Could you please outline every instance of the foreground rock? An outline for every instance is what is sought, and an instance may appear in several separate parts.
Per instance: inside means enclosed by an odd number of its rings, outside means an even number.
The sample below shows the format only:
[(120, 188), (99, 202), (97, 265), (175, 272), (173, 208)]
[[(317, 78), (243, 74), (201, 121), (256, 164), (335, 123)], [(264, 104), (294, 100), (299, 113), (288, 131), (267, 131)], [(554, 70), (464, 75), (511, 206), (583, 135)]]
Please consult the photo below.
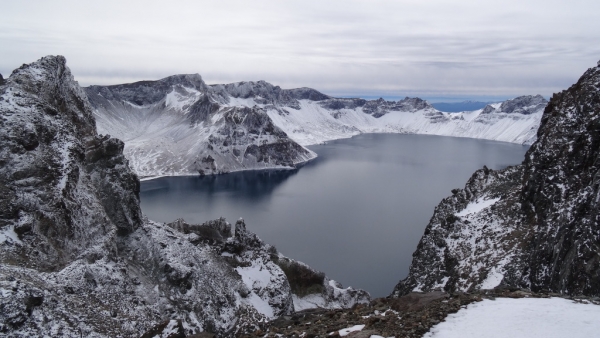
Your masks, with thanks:
[[(330, 281), (322, 274), (283, 256), (246, 229), (242, 219), (233, 227), (223, 219), (192, 226), (181, 220), (168, 224), (157, 223), (143, 218), (139, 204), (139, 180), (130, 168), (124, 154), (122, 141), (97, 134), (92, 109), (85, 94), (74, 80), (63, 57), (46, 57), (15, 70), (0, 88), (0, 329), (2, 336), (137, 337), (146, 332), (170, 331), (174, 336), (208, 333), (226, 337), (263, 328), (267, 320), (294, 313), (294, 286), (298, 295), (315, 294), (324, 297), (327, 304), (346, 306), (368, 301), (368, 294), (363, 291), (348, 289), (343, 295), (330, 292)], [(298, 276), (287, 271), (301, 271)]]
[(600, 247), (598, 241), (600, 234), (599, 210), (600, 144), (600, 66), (587, 70), (575, 85), (553, 96), (544, 112), (536, 141), (529, 150), (522, 165), (495, 171), (485, 168), (474, 173), (464, 188), (453, 190), (453, 196), (444, 199), (437, 207), (414, 254), (408, 277), (396, 286), (393, 295), (398, 296), (414, 291), (444, 290), (449, 291), (469, 291), (494, 288), (499, 285), (527, 288), (536, 291), (548, 290), (562, 294), (600, 296)]

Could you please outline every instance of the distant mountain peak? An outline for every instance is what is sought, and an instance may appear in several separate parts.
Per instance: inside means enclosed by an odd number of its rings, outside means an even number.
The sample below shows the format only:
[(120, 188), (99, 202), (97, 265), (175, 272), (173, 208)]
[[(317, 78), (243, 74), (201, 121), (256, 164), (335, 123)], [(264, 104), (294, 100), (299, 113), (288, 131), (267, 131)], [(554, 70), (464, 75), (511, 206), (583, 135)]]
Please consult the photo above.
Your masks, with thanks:
[(495, 112), (510, 114), (517, 113), (528, 115), (536, 112), (547, 105), (548, 101), (542, 96), (538, 94), (534, 96), (532, 95), (520, 96), (513, 99), (507, 100), (501, 103), (499, 107), (497, 107), (497, 104), (490, 104), (486, 106), (482, 112), (482, 114), (489, 114)]

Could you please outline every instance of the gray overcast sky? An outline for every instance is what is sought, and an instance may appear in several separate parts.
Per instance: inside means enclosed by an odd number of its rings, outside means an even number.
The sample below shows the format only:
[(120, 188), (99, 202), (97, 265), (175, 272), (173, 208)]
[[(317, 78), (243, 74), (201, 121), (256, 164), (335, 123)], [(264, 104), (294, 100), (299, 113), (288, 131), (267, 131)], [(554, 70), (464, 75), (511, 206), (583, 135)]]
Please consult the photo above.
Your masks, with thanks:
[(262, 79), (286, 88), (309, 86), (331, 95), (346, 96), (419, 96), (437, 101), (452, 98), (479, 99), (512, 97), (525, 94), (550, 95), (569, 86), (589, 67), (595, 66), (600, 57), (600, 0), (509, 0), (499, 1), (471, 0), (359, 1), (293, 0), (264, 1), (260, 0), (178, 1), (20, 1), (2, 0), (0, 26), (0, 71), (6, 78), (14, 68), (49, 54), (60, 54), (66, 57), (70, 68), (81, 85), (112, 84), (159, 78), (180, 73), (200, 73), (208, 84)]

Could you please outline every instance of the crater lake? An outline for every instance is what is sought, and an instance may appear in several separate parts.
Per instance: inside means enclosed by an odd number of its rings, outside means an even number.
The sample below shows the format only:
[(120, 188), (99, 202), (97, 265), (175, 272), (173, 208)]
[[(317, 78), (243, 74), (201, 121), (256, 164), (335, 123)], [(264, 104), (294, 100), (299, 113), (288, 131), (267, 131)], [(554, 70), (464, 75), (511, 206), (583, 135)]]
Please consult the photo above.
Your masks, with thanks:
[(244, 218), (248, 229), (289, 257), (304, 262), (344, 285), (367, 290), (373, 298), (389, 295), (396, 283), (407, 275), (412, 256), (436, 205), (445, 197), (450, 196), (452, 188), (462, 188), (474, 171), (485, 166), (496, 169), (521, 163), (529, 146), (476, 139), (404, 134), (362, 134), (349, 139), (344, 139), (308, 147), (318, 154), (318, 158), (295, 170), (271, 170), (238, 172), (215, 176), (165, 177), (141, 182), (141, 204), (143, 213), (154, 221), (169, 222), (181, 217), (190, 223), (201, 223), (224, 216), (232, 225), (239, 217)]

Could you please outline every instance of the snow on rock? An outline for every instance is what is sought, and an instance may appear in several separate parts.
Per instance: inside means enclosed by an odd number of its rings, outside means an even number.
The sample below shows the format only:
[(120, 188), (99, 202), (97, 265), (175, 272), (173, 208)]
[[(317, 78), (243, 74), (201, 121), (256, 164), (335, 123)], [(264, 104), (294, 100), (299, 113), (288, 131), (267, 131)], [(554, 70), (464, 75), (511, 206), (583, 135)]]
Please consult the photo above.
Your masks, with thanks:
[(494, 287), (499, 284), (498, 277), (503, 276), (507, 265), (515, 255), (520, 254), (520, 242), (523, 238), (518, 235), (522, 221), (514, 218), (519, 214), (520, 206), (518, 199), (519, 190), (523, 172), (521, 167), (517, 166), (495, 171), (485, 168), (474, 173), (467, 183), (464, 189), (453, 190), (453, 195), (445, 199), (437, 206), (413, 257), (408, 277), (397, 285), (393, 295), (402, 295), (412, 291), (426, 292), (432, 290), (463, 291)]
[(327, 309), (341, 309), (350, 308), (357, 304), (367, 304), (370, 300), (369, 294), (364, 291), (354, 289), (350, 287), (344, 288), (337, 282), (329, 279), (325, 277), (322, 284), (323, 288), (321, 293), (311, 293), (303, 296), (293, 295), (293, 299), (295, 310), (299, 311), (316, 308)]
[(492, 199), (477, 199), (477, 200), (470, 203), (461, 211), (457, 213), (456, 212), (456, 216), (466, 216), (470, 214), (478, 213), (484, 209), (489, 207), (493, 205), (501, 199), (499, 198), (496, 198)]
[(556, 338), (568, 337), (573, 338), (584, 338), (597, 336), (600, 331), (600, 306), (592, 304), (584, 304), (561, 298), (522, 298), (518, 299), (504, 298), (498, 298), (494, 300), (485, 300), (471, 304), (454, 314), (448, 315), (444, 321), (431, 328), (423, 337), (428, 338), (477, 338), (481, 337), (492, 338), (529, 338), (533, 337)]
[(477, 111), (456, 113), (444, 113), (436, 110), (424, 100), (417, 98), (407, 98), (397, 101), (333, 98), (309, 88), (302, 88), (285, 90), (262, 81), (207, 86), (198, 74), (172, 76), (161, 80), (111, 86), (92, 86), (85, 89), (94, 108), (99, 133), (117, 137), (125, 142), (125, 154), (135, 172), (143, 177), (224, 173), (239, 170), (273, 168), (293, 168), (317, 156), (303, 146), (349, 137), (362, 133), (411, 133), (478, 138), (517, 143), (530, 144), (534, 141), (546, 100), (540, 96), (525, 96), (488, 106)]
[[(229, 223), (222, 219), (191, 226), (181, 219), (165, 225), (142, 217), (139, 202), (139, 181), (123, 155), (124, 145), (120, 140), (97, 134), (93, 109), (67, 67), (63, 56), (49, 56), (15, 70), (0, 88), (0, 255), (0, 332), (8, 336), (112, 337), (123, 336), (139, 336), (146, 332), (167, 336), (175, 330), (183, 335), (209, 331), (225, 338), (261, 328), (268, 319), (293, 312), (292, 291), (287, 276), (279, 265), (279, 253), (246, 229), (242, 220), (238, 221), (233, 232)], [(203, 83), (199, 77), (183, 76), (169, 79), (158, 88), (142, 83), (113, 92), (100, 90), (98, 95), (112, 99), (119, 94), (125, 109), (146, 109), (176, 83), (186, 84), (178, 94), (193, 93), (188, 88), (202, 88)]]
[(18, 235), (14, 230), (14, 225), (9, 225), (0, 231), (0, 244), (7, 242), (13, 244), (22, 244), (21, 240), (19, 239)]
[(366, 326), (363, 324), (360, 325), (356, 325), (346, 328), (342, 329), (337, 332), (340, 334), (338, 335), (343, 337), (348, 335), (353, 332), (360, 331)]
[[(594, 67), (586, 71), (576, 84), (552, 97), (543, 114), (536, 141), (527, 152), (523, 164), (495, 171), (484, 168), (474, 173), (463, 189), (456, 189), (436, 207), (414, 254), (408, 276), (395, 287), (392, 295), (399, 296), (417, 290), (425, 292), (440, 289), (452, 292), (494, 288), (503, 286), (576, 295), (600, 296), (600, 215), (597, 211), (600, 206), (600, 152), (598, 147), (600, 124), (600, 67)], [(532, 97), (486, 107), (481, 114), (491, 115), (500, 110), (507, 114), (535, 115), (538, 108), (546, 103), (542, 98)]]

